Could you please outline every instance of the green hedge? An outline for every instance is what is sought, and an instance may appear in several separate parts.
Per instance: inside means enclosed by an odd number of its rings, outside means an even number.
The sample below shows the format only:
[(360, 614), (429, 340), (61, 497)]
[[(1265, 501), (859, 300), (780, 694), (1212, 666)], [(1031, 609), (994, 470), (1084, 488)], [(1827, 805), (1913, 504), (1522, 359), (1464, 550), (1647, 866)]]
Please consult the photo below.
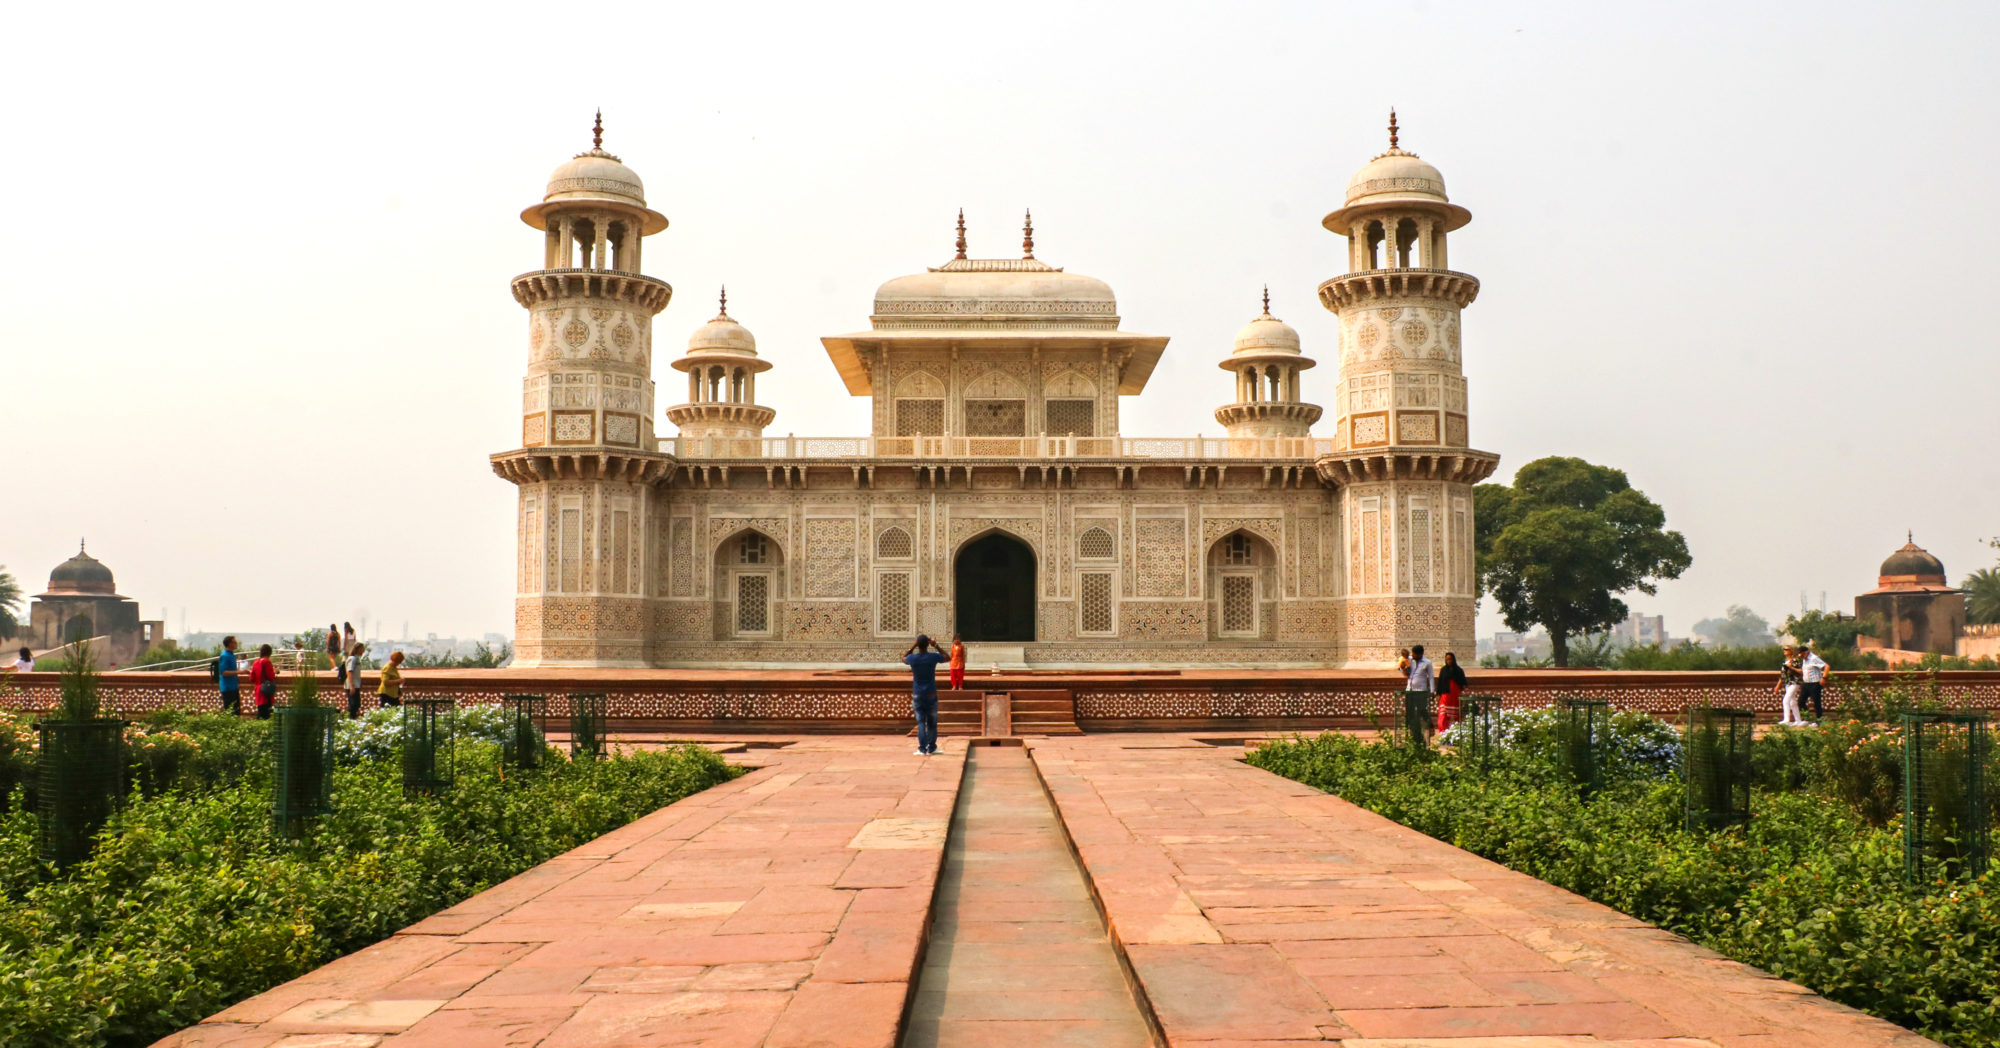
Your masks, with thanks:
[[(1767, 786), (1754, 796), (1750, 826), (1707, 835), (1684, 831), (1679, 777), (1621, 775), (1590, 801), (1581, 800), (1537, 755), (1516, 751), (1488, 772), (1448, 754), (1426, 758), (1407, 749), (1335, 735), (1276, 742), (1251, 753), (1249, 763), (1333, 793), (1412, 828), (1681, 934), (1739, 960), (1959, 1048), (2000, 1045), (2000, 872), (1972, 881), (1904, 885), (1900, 837), (1892, 818), (1886, 827), (1869, 824), (1881, 812), (1879, 794), (1855, 786), (1870, 779), (1844, 764), (1863, 728), (1822, 740), (1791, 732), (1756, 744), (1760, 775)], [(1839, 795), (1845, 791), (1869, 818)]]
[[(368, 759), (336, 771), (333, 813), (303, 842), (281, 842), (270, 833), (269, 766), (253, 764), (232, 783), (233, 758), (216, 759), (207, 769), (223, 781), (215, 787), (187, 785), (132, 803), (112, 819), (94, 857), (57, 876), (35, 861), (34, 817), (18, 808), (0, 817), (0, 1020), (8, 1045), (141, 1045), (336, 958), (673, 801), (731, 778), (734, 772), (710, 751), (690, 747), (573, 764), (557, 759), (538, 772), (501, 779), (489, 746), (470, 746), (455, 787), (442, 798), (405, 799), (395, 761)], [(241, 742), (231, 725), (212, 751), (235, 756)]]

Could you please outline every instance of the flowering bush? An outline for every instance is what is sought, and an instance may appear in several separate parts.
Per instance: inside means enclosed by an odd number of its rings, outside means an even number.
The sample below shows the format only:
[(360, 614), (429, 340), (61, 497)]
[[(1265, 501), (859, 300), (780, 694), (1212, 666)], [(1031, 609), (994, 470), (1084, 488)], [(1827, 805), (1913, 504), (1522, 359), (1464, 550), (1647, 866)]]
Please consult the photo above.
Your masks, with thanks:
[[(1679, 729), (1651, 715), (1634, 711), (1616, 711), (1609, 715), (1607, 733), (1598, 739), (1599, 744), (1608, 748), (1607, 763), (1615, 772), (1621, 770), (1656, 778), (1672, 775), (1680, 769), (1682, 740)], [(1562, 711), (1552, 707), (1525, 709), (1501, 709), (1493, 718), (1491, 730), (1494, 750), (1513, 753), (1516, 758), (1540, 762), (1555, 762)], [(1470, 741), (1474, 726), (1468, 721), (1459, 721), (1438, 737), (1441, 743), (1459, 748)]]
[[(366, 759), (383, 759), (395, 756), (401, 744), (401, 709), (392, 707), (373, 711), (358, 719), (341, 722), (336, 730), (334, 752), (337, 758), (350, 763)], [(478, 704), (459, 708), (449, 723), (450, 736), (460, 742), (475, 742), (505, 745), (510, 740), (514, 726), (513, 719), (504, 707), (492, 704)]]
[(133, 779), (146, 797), (154, 797), (175, 785), (184, 769), (201, 750), (201, 744), (195, 737), (175, 728), (152, 730), (138, 724), (128, 724), (124, 731), (126, 752)]

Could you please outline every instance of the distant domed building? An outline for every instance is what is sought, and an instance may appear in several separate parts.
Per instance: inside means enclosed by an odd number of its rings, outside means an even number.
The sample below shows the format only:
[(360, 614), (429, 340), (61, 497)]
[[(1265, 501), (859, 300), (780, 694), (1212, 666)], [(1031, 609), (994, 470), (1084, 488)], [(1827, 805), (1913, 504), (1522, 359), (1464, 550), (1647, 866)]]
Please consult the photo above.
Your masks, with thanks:
[(100, 664), (126, 664), (165, 638), (164, 620), (142, 620), (138, 603), (117, 593), (112, 570), (88, 554), (80, 545), (79, 553), (56, 567), (50, 574), (47, 591), (32, 598), (27, 633), (8, 642), (13, 647), (26, 646), (40, 653), (80, 639), (97, 639)]
[[(633, 170), (603, 150), (600, 123), (591, 149), (560, 165), (522, 219), (541, 235), (542, 267), (513, 278), (513, 297), (529, 314), (518, 446), (489, 457), (495, 473), (517, 486), (516, 667), (783, 667), (895, 662), (917, 633), (966, 639), (975, 665), (1340, 667), (1392, 665), (1401, 647), (1474, 652), (1473, 485), (1493, 473), (1499, 457), (1470, 446), (1460, 320), (1480, 284), (1447, 264), (1447, 236), (1470, 221), (1434, 166), (1400, 148), (1392, 114), (1388, 149), (1357, 171), (1322, 227), (1346, 240), (1346, 264), (1315, 293), (1341, 326), (1327, 407), (1308, 400), (1306, 346), (1266, 301), (1219, 360), (1217, 434), (1191, 412), (1184, 434), (1138, 438), (1121, 432), (1121, 398), (1140, 395), (1161, 363), (1169, 338), (1125, 329), (1111, 285), (1036, 257), (1032, 221), (1024, 221), (1018, 258), (970, 254), (961, 211), (953, 257), (878, 285), (864, 328), (819, 339), (846, 395), (870, 399), (866, 434), (766, 436), (776, 411), (758, 402), (757, 385), (797, 371), (801, 348), (763, 346), (723, 303), (669, 366), (687, 376), (686, 396), (655, 406), (653, 334), (673, 288), (641, 270), (641, 240), (667, 228)], [(655, 435), (656, 416), (678, 433)]]
[(1918, 653), (1956, 654), (1958, 641), (1966, 626), (1964, 592), (1949, 585), (1942, 561), (1915, 544), (1911, 535), (1905, 545), (1891, 554), (1879, 568), (1877, 587), (1854, 598), (1857, 618), (1874, 618), (1885, 624), (1884, 635), (1860, 638), (1861, 648), (1892, 649)]

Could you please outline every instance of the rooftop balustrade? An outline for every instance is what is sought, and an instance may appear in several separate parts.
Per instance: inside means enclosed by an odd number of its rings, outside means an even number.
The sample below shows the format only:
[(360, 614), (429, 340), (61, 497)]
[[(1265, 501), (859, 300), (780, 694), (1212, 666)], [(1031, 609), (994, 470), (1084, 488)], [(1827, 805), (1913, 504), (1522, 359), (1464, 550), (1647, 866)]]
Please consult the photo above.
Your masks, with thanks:
[(1334, 451), (1334, 441), (1321, 438), (1148, 438), (1063, 436), (1003, 437), (945, 435), (941, 436), (777, 437), (751, 438), (706, 437), (702, 438), (669, 437), (659, 439), (659, 452), (682, 460), (707, 459), (860, 460), (901, 459), (1146, 459), (1169, 460), (1284, 459), (1308, 460)]

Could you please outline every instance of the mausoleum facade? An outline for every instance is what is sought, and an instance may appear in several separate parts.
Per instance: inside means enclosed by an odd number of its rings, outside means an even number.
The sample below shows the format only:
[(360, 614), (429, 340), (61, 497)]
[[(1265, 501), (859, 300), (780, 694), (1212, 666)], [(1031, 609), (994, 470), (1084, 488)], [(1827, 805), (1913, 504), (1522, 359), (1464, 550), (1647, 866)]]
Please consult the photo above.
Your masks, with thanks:
[(962, 215), (954, 258), (879, 286), (866, 328), (821, 339), (850, 395), (871, 398), (871, 432), (847, 437), (765, 437), (776, 412), (757, 403), (757, 382), (782, 378), (724, 303), (669, 366), (687, 377), (661, 412), (677, 434), (655, 436), (652, 334), (673, 290), (640, 270), (640, 241), (668, 224), (646, 205), (640, 178), (598, 145), (559, 168), (524, 220), (545, 234), (544, 267), (513, 279), (514, 297), (530, 314), (520, 447), (491, 456), (494, 471), (518, 486), (517, 666), (838, 666), (893, 661), (917, 632), (967, 638), (977, 667), (1365, 666), (1391, 662), (1400, 646), (1473, 651), (1472, 485), (1494, 471), (1498, 456), (1470, 448), (1458, 318), (1479, 284), (1445, 267), (1445, 236), (1469, 221), (1434, 168), (1396, 145), (1387, 151), (1360, 170), (1324, 226), (1349, 240), (1347, 272), (1318, 285), (1319, 300), (1342, 321), (1331, 413), (1305, 400), (1304, 374), (1316, 364), (1266, 302), (1219, 360), (1222, 437), (1127, 437), (1119, 431), (1119, 398), (1140, 395), (1166, 350), (1168, 337), (1126, 331), (1110, 286), (1035, 258), (1031, 220), (1018, 258), (968, 258)]

